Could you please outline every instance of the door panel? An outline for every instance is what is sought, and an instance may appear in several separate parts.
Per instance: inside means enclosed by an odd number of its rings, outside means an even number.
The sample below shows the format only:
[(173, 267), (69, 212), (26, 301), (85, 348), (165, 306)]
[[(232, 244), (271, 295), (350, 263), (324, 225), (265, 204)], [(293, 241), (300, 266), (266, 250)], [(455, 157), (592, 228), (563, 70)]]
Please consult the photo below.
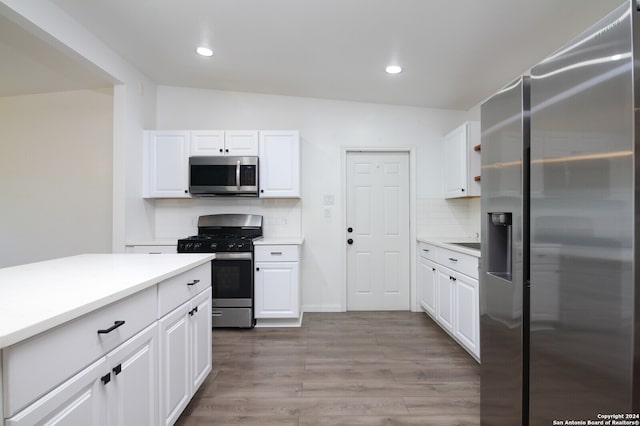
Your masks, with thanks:
[(410, 302), (409, 245), (409, 158), (407, 153), (347, 153), (347, 227), (353, 227), (353, 233), (345, 233), (345, 239), (352, 238), (354, 243), (347, 247), (348, 296), (347, 305), (348, 310), (408, 310)]

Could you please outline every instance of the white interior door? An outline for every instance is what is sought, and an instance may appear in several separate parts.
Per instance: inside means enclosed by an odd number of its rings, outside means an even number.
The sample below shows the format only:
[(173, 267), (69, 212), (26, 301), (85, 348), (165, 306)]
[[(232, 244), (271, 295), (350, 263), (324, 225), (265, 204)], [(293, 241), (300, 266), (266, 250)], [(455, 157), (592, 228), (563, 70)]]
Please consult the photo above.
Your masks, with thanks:
[(347, 310), (410, 310), (409, 216), (409, 153), (370, 152), (366, 153), (354, 152), (347, 154), (347, 230), (345, 234), (347, 247)]

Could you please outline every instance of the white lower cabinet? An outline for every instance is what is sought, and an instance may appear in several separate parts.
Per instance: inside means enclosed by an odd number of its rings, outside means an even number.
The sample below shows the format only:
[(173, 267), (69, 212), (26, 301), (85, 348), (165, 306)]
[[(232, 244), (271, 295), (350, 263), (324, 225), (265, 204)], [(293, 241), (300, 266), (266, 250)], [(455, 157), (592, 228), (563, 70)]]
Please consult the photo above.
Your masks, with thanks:
[(191, 368), (192, 394), (196, 391), (204, 381), (212, 369), (212, 301), (211, 288), (192, 299), (192, 306), (196, 309), (191, 318), (190, 328), (191, 330), (191, 345), (192, 351), (191, 362), (192, 370)]
[(479, 285), (478, 280), (459, 274), (456, 280), (454, 305), (456, 306), (456, 312), (454, 332), (454, 336), (474, 355), (479, 358)]
[(112, 304), (2, 350), (1, 378), (3, 414), (10, 417), (0, 421), (0, 425), (12, 426), (43, 425), (86, 426), (142, 426), (173, 425), (212, 368), (211, 287), (211, 265), (206, 263), (179, 274)]
[(156, 322), (108, 354), (8, 420), (5, 424), (18, 426), (39, 424), (54, 425), (106, 425), (110, 426), (143, 425), (153, 426), (157, 424), (157, 325)]
[(160, 385), (161, 389), (160, 402), (160, 411), (163, 425), (169, 425), (174, 423), (188, 403), (191, 393), (190, 386), (189, 363), (189, 314), (191, 307), (191, 303), (187, 302), (164, 317), (159, 321), (160, 337)]
[(100, 359), (42, 398), (14, 416), (6, 420), (6, 426), (23, 426), (41, 424), (52, 425), (85, 425), (90, 426), (107, 425), (106, 418), (106, 406), (107, 396), (101, 378), (107, 370), (105, 357)]
[(256, 318), (296, 318), (299, 316), (298, 275), (299, 271), (297, 262), (256, 262), (255, 283), (255, 298), (256, 302), (255, 311)]
[[(265, 245), (255, 247), (255, 270), (254, 275), (255, 287), (255, 316), (260, 326), (260, 319), (293, 319), (299, 322), (300, 316), (300, 272), (299, 267), (300, 245)], [(285, 321), (280, 325), (286, 325)], [(270, 324), (275, 325), (272, 321)]]
[(455, 279), (453, 276), (453, 271), (443, 267), (437, 267), (437, 298), (438, 302), (437, 319), (443, 328), (453, 334), (454, 326), (454, 311), (455, 307), (454, 303), (455, 283)]
[[(418, 253), (418, 276), (420, 292), (420, 304), (424, 311), (428, 314), (467, 351), (479, 361), (480, 357), (479, 322), (479, 286), (477, 276), (477, 261), (476, 257), (431, 245), (420, 243)], [(446, 262), (446, 266), (439, 262)]]
[(166, 425), (174, 424), (199, 386), (212, 369), (211, 348), (211, 287), (204, 291), (166, 315), (159, 320), (160, 343), (160, 406), (161, 424)]
[(157, 337), (158, 327), (156, 322), (107, 356), (107, 364), (111, 371), (111, 381), (106, 386), (109, 398), (109, 408), (107, 417), (110, 425), (124, 426), (133, 425), (156, 425), (158, 409), (158, 385), (157, 380), (158, 364)]
[(418, 275), (420, 284), (420, 303), (423, 309), (433, 317), (436, 317), (437, 307), (436, 291), (437, 277), (436, 267), (434, 263), (420, 256), (418, 260), (419, 271)]

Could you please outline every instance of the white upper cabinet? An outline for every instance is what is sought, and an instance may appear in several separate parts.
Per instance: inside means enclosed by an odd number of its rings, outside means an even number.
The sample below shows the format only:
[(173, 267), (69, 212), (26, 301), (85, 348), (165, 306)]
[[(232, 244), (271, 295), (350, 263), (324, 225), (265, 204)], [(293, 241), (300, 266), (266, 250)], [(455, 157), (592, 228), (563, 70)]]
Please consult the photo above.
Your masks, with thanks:
[(259, 138), (259, 155), (260, 159), (259, 172), (260, 198), (300, 198), (300, 140), (298, 131), (261, 131)]
[(445, 198), (452, 198), (475, 197), (480, 196), (480, 165), (481, 167), (479, 146), (480, 142), (480, 122), (467, 122), (454, 130), (445, 136), (444, 187), (444, 192)]
[(261, 198), (300, 198), (300, 139), (298, 131), (205, 130), (186, 130), (182, 131), (144, 131), (143, 198), (191, 198), (189, 191), (189, 156), (259, 156), (259, 185)]
[(225, 131), (225, 155), (242, 156), (259, 156), (258, 143), (258, 131), (241, 131)]
[(201, 130), (199, 131), (191, 131), (191, 144), (190, 155), (195, 156), (219, 156), (224, 155), (225, 143), (225, 136), (224, 131), (212, 130)]
[(235, 131), (209, 130), (201, 130), (197, 131), (191, 131), (191, 156), (258, 156), (258, 131), (247, 131), (243, 130)]
[(191, 198), (188, 189), (188, 159), (190, 151), (190, 131), (146, 131), (144, 143), (143, 197), (148, 198)]

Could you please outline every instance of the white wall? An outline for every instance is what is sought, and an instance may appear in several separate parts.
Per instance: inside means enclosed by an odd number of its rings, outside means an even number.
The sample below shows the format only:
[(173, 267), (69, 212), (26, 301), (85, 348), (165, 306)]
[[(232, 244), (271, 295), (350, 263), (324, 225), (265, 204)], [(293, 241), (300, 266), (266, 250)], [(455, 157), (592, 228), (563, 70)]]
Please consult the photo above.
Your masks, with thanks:
[[(305, 310), (344, 310), (344, 291), (345, 285), (343, 251), (344, 240), (342, 194), (342, 154), (345, 147), (416, 148), (418, 213), (429, 210), (432, 205), (445, 206), (463, 220), (465, 229), (471, 229), (471, 200), (448, 202), (442, 200), (442, 136), (467, 119), (467, 112), (268, 95), (159, 86), (157, 97), (157, 129), (294, 129), (300, 131), (302, 160), (302, 198), (297, 202), (285, 202), (281, 205), (271, 205), (260, 200), (246, 201), (236, 199), (190, 200), (155, 200), (155, 238), (177, 238), (196, 233), (194, 219), (199, 215), (231, 211), (265, 213), (265, 234), (294, 233), (299, 226), (305, 239), (302, 261), (303, 303)], [(425, 220), (417, 219), (418, 235), (440, 228), (442, 215)], [(325, 194), (334, 196), (335, 206), (325, 206), (322, 199)], [(324, 217), (325, 208), (330, 208), (331, 218)]]
[(113, 98), (112, 89), (91, 91), (79, 91), (0, 98), (0, 197), (2, 204), (0, 227), (0, 267), (89, 252), (111, 252), (112, 196), (112, 148)]
[(19, 0), (0, 0), (0, 13), (23, 27), (66, 55), (77, 60), (79, 64), (113, 80), (113, 120), (111, 129), (112, 137), (113, 182), (112, 224), (109, 229), (112, 233), (112, 250), (118, 252), (125, 251), (125, 240), (130, 238), (149, 239), (153, 233), (153, 206), (142, 199), (142, 149), (141, 142), (144, 129), (155, 127), (155, 83), (119, 56), (94, 35), (83, 25), (76, 21), (50, 0), (27, 1)]

